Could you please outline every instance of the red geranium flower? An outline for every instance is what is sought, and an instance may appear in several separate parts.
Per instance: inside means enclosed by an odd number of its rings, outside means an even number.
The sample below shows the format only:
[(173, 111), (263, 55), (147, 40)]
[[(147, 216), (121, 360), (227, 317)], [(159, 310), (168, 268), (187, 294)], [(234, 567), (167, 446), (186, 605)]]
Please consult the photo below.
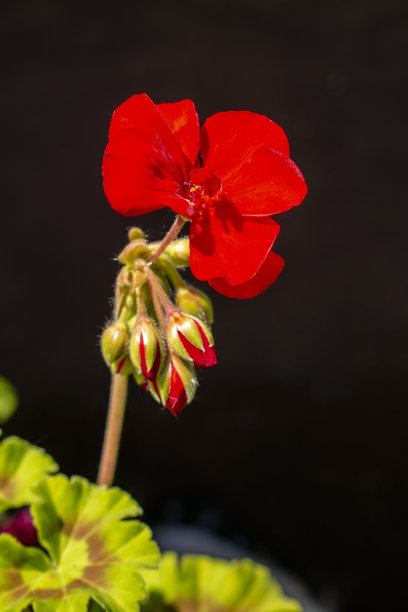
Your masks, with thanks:
[(122, 215), (134, 216), (168, 206), (191, 221), (190, 240), (190, 264), (192, 272), (198, 279), (208, 281), (215, 289), (228, 296), (246, 298), (261, 292), (277, 278), (283, 266), (282, 258), (270, 250), (279, 232), (279, 225), (270, 217), (301, 203), (307, 191), (302, 174), (290, 158), (287, 139), (282, 129), (267, 117), (246, 111), (221, 112), (209, 118), (200, 129), (194, 104), (191, 100), (155, 105), (146, 94), (132, 96), (113, 113), (103, 164), (104, 189), (111, 206)]

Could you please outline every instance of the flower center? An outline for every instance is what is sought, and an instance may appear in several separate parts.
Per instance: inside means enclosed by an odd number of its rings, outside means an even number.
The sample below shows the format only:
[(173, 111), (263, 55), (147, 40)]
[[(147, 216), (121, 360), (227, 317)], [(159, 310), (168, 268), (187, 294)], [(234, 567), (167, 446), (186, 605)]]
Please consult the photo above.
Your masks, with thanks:
[(188, 192), (186, 197), (192, 202), (193, 202), (197, 210), (197, 214), (199, 214), (205, 209), (214, 206), (215, 202), (214, 202), (220, 194), (222, 185), (221, 181), (213, 171), (203, 168), (198, 168), (191, 171), (188, 183), (184, 183)]

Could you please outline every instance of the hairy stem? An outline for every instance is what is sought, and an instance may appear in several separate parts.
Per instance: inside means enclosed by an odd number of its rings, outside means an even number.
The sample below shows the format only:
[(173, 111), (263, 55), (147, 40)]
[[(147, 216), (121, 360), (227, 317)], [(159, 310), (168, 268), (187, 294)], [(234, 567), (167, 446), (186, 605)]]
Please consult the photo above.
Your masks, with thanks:
[(144, 267), (145, 272), (152, 291), (152, 297), (155, 306), (155, 296), (159, 300), (167, 314), (173, 310), (174, 310), (174, 306), (168, 297), (165, 291), (160, 282), (152, 270), (150, 270), (148, 266)]
[(166, 329), (166, 319), (164, 315), (163, 308), (157, 294), (153, 289), (152, 292), (152, 298), (155, 311), (157, 315), (158, 320), (163, 333), (165, 333)]
[(157, 249), (151, 257), (149, 261), (149, 265), (150, 264), (154, 263), (165, 249), (179, 233), (186, 221), (179, 215), (178, 215), (169, 231), (160, 244)]
[(120, 443), (127, 397), (128, 377), (120, 374), (114, 374), (112, 378), (109, 407), (103, 446), (99, 468), (97, 484), (111, 486), (114, 479)]

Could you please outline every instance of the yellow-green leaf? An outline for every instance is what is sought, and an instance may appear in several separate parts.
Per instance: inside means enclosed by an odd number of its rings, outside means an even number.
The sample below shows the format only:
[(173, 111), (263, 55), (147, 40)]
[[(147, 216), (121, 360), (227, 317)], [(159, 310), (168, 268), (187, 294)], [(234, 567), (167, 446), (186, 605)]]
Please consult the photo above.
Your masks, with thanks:
[(178, 560), (176, 553), (165, 553), (162, 557), (159, 569), (154, 571), (144, 571), (143, 575), (147, 584), (149, 596), (142, 606), (142, 612), (176, 611), (174, 612), (301, 612), (301, 607), (297, 602), (284, 596), (281, 588), (267, 568), (248, 559), (228, 561), (197, 555), (187, 555)]
[(0, 513), (8, 509), (21, 507), (29, 504), (34, 501), (35, 496), (32, 490), (33, 485), (46, 476), (57, 471), (58, 466), (50, 456), (41, 448), (34, 446), (19, 438), (11, 436), (5, 439), (0, 443)]
[(138, 602), (145, 597), (144, 583), (139, 570), (156, 567), (159, 555), (158, 548), (151, 538), (151, 530), (138, 520), (124, 520), (141, 515), (140, 506), (126, 493), (117, 488), (98, 487), (79, 477), (69, 479), (61, 474), (41, 481), (34, 489), (38, 499), (31, 507), (40, 542), (44, 550), (24, 547), (9, 535), (0, 536), (0, 611), (5, 612), (19, 612), (31, 604), (36, 612), (86, 612), (89, 606), (98, 609), (97, 605), (91, 604), (92, 600), (109, 612), (127, 612), (139, 609)]
[(8, 380), (0, 376), (0, 424), (3, 424), (9, 420), (14, 413), (17, 407), (18, 401), (17, 394), (14, 388)]

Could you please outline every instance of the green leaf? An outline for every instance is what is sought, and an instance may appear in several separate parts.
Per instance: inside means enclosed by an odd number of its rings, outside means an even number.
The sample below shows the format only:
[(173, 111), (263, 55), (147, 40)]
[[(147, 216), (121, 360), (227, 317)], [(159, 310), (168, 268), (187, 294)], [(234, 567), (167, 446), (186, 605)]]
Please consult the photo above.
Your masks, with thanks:
[(169, 552), (162, 556), (159, 569), (154, 571), (144, 571), (143, 576), (146, 580), (149, 596), (142, 606), (143, 612), (163, 611), (190, 612), (300, 612), (301, 608), (297, 602), (284, 596), (281, 588), (266, 567), (247, 559), (236, 561), (226, 561), (198, 555), (185, 555), (179, 561), (176, 554)]
[(9, 420), (16, 410), (18, 402), (17, 394), (14, 388), (8, 380), (0, 376), (0, 424), (3, 424)]
[(19, 612), (31, 603), (36, 612), (86, 612), (89, 604), (92, 611), (99, 609), (89, 602), (93, 599), (108, 612), (126, 612), (139, 610), (138, 602), (145, 597), (144, 582), (139, 573), (140, 568), (152, 568), (156, 566), (159, 556), (157, 545), (152, 541), (150, 529), (138, 520), (122, 520), (140, 515), (142, 511), (138, 504), (126, 493), (117, 488), (98, 487), (79, 477), (74, 477), (70, 480), (61, 474), (41, 481), (34, 489), (39, 499), (31, 507), (40, 542), (45, 551), (24, 547), (9, 535), (0, 536), (0, 611), (5, 612)]
[(54, 461), (44, 450), (16, 437), (8, 437), (0, 443), (0, 513), (8, 509), (21, 507), (30, 504), (35, 500), (35, 496), (32, 490), (33, 485), (38, 481), (52, 473), (57, 472), (58, 466)]

